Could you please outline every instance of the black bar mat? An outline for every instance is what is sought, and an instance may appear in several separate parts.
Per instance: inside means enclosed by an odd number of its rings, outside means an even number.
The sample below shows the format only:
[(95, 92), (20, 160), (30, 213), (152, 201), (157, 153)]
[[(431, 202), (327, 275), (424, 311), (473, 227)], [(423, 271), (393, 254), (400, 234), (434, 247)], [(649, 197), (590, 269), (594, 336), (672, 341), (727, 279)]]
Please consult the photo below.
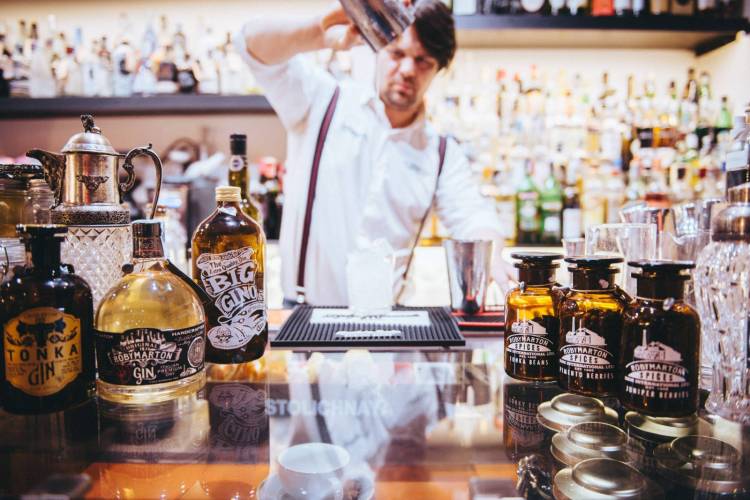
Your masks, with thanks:
[(309, 324), (314, 309), (346, 309), (330, 307), (325, 308), (302, 305), (296, 307), (289, 319), (284, 323), (279, 332), (270, 342), (272, 348), (289, 348), (306, 347), (310, 348), (369, 347), (436, 347), (465, 346), (465, 340), (446, 308), (420, 308), (394, 307), (394, 311), (427, 311), (431, 323), (429, 327), (412, 325), (364, 324), (333, 323), (329, 324)]

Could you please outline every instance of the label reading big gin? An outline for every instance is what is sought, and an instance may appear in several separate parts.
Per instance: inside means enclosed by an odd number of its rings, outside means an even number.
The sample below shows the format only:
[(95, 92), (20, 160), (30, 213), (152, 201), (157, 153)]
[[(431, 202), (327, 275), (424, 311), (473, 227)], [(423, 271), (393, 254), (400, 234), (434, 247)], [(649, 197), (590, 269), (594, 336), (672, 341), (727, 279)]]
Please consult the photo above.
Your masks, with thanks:
[(99, 379), (109, 384), (130, 386), (158, 384), (180, 380), (202, 371), (204, 366), (205, 339), (204, 341), (205, 323), (184, 329), (163, 331), (155, 328), (141, 328), (128, 330), (122, 333), (95, 332)]
[(605, 339), (598, 334), (584, 327), (581, 327), (574, 331), (567, 332), (565, 339), (567, 344), (560, 349), (559, 365), (561, 375), (592, 381), (615, 380), (615, 367), (613, 354), (608, 350)]
[(687, 401), (690, 397), (691, 384), (689, 380), (689, 371), (681, 365), (682, 361), (681, 353), (669, 346), (657, 341), (647, 342), (647, 329), (643, 330), (643, 343), (635, 348), (633, 356), (634, 361), (627, 363), (624, 370), (624, 387), (626, 393), (638, 398), (645, 398), (646, 401), (651, 400), (655, 403), (668, 400), (673, 401)]
[(553, 342), (547, 335), (547, 330), (544, 326), (537, 322), (532, 320), (521, 320), (513, 323), (510, 328), (511, 332), (507, 340), (507, 351), (510, 355), (510, 362), (530, 366), (548, 366), (555, 355), (555, 347)]
[(58, 392), (75, 379), (82, 370), (81, 345), (81, 328), (79, 319), (53, 308), (37, 308), (25, 311), (4, 325), (5, 377), (15, 387), (32, 396), (48, 396)]
[(253, 248), (245, 247), (240, 249), (216, 254), (206, 253), (199, 256), (195, 264), (200, 270), (202, 287), (213, 300), (223, 315), (218, 320), (220, 324), (211, 328), (207, 335), (212, 346), (219, 349), (227, 350), (239, 348), (247, 344), (265, 329), (267, 320), (263, 286), (255, 282), (258, 265)]

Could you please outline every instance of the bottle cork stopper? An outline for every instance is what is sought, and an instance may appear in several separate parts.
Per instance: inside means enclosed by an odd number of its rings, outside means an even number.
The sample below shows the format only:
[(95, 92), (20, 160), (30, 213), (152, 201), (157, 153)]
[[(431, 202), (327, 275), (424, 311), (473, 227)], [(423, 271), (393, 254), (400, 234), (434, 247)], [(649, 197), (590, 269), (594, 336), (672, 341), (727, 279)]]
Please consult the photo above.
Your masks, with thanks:
[(217, 202), (241, 202), (241, 189), (238, 187), (217, 187), (215, 190), (215, 197)]

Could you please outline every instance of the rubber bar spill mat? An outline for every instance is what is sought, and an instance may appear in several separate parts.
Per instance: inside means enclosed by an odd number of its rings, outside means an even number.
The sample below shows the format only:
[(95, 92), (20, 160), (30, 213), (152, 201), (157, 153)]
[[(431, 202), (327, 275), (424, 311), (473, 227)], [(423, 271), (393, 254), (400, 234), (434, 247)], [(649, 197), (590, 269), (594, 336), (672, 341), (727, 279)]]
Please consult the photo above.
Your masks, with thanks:
[(383, 317), (370, 317), (358, 318), (352, 315), (347, 308), (339, 307), (317, 307), (302, 305), (296, 307), (291, 315), (270, 343), (273, 348), (295, 348), (299, 347), (316, 348), (365, 347), (436, 347), (465, 346), (465, 340), (446, 308), (417, 308), (395, 307), (391, 313)]

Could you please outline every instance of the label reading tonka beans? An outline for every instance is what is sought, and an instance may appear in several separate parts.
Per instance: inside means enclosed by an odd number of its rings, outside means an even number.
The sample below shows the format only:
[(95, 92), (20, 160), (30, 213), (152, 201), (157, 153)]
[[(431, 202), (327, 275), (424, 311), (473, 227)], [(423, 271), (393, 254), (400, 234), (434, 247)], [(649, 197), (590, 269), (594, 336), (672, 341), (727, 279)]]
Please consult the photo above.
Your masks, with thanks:
[(583, 380), (599, 381), (615, 379), (615, 368), (613, 355), (608, 349), (604, 338), (591, 330), (581, 327), (574, 331), (568, 332), (565, 337), (566, 345), (560, 349), (559, 363), (561, 375), (574, 377)]
[(554, 358), (555, 354), (555, 348), (554, 343), (547, 335), (547, 329), (541, 323), (531, 320), (523, 320), (512, 323), (510, 330), (512, 334), (508, 336), (507, 343), (507, 351), (510, 355), (509, 362), (532, 366), (548, 366)]
[(208, 295), (214, 300), (217, 307), (224, 315), (218, 319), (220, 324), (212, 327), (207, 334), (208, 339), (213, 347), (225, 350), (240, 348), (248, 343), (266, 328), (266, 311), (263, 287), (256, 284), (256, 274), (258, 267), (253, 248), (247, 247), (218, 254), (205, 253), (199, 256), (196, 263), (201, 272), (201, 284)]
[(644, 331), (643, 343), (635, 348), (633, 357), (634, 361), (627, 363), (624, 372), (624, 382), (625, 392), (636, 397), (654, 398), (656, 400), (688, 400), (691, 396), (691, 384), (689, 378), (689, 371), (681, 365), (682, 361), (682, 354), (669, 346), (657, 341), (646, 343), (646, 331)]
[(32, 396), (48, 396), (58, 392), (75, 379), (82, 371), (80, 319), (53, 308), (36, 308), (24, 312), (4, 325), (5, 377), (13, 386)]
[(151, 328), (132, 329), (120, 334), (95, 331), (99, 378), (105, 382), (118, 385), (148, 385), (176, 381), (200, 372), (204, 368), (205, 334), (205, 323), (193, 327), (177, 330), (163, 331)]

